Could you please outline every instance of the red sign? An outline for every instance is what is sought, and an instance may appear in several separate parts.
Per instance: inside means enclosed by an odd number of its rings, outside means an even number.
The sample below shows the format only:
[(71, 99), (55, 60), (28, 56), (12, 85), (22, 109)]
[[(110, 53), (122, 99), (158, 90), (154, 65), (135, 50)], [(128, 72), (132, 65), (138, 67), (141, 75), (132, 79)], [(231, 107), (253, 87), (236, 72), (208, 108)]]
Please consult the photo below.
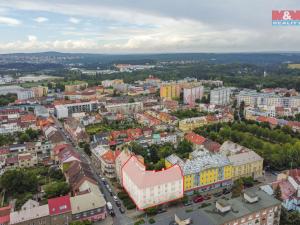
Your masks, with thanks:
[(279, 21), (286, 20), (300, 20), (300, 10), (273, 10), (272, 13), (272, 18), (273, 22), (275, 20), (281, 20)]

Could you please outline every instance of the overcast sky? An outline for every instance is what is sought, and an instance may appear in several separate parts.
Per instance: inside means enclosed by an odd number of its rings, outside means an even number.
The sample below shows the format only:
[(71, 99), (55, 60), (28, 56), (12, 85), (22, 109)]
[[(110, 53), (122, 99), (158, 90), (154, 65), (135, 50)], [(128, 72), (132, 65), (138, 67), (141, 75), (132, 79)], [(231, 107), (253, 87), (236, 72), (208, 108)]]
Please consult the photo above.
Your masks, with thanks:
[(166, 0), (0, 0), (0, 53), (17, 52), (55, 51), (70, 52), (111, 53), (148, 53), (171, 52), (221, 52), (300, 51), (300, 26), (290, 27), (272, 27), (271, 14), (273, 9), (283, 9), (300, 10), (300, 0)]

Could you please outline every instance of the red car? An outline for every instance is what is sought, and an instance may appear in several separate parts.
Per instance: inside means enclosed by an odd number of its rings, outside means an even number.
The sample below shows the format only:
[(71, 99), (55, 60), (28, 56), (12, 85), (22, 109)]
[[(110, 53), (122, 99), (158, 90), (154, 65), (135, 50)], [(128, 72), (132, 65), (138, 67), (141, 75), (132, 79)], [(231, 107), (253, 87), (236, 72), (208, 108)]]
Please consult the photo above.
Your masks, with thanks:
[(208, 195), (206, 195), (202, 198), (205, 200), (208, 200), (212, 198)]
[(194, 203), (198, 203), (204, 201), (204, 198), (201, 196), (196, 196), (198, 197), (194, 197), (193, 200)]

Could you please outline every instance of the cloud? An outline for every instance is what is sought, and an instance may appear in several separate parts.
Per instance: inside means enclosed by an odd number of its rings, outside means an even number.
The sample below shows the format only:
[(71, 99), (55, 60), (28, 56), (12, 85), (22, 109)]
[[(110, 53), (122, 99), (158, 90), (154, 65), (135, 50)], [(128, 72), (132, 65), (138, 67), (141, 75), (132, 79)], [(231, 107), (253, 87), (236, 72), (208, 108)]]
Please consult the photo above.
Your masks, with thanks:
[(33, 35), (29, 35), (28, 37), (28, 41), (31, 42), (36, 42), (37, 41), (37, 37)]
[(69, 19), (69, 23), (70, 22), (74, 24), (79, 24), (81, 20), (74, 17), (70, 17)]
[[(112, 1), (106, 0), (88, 0), (84, 2), (77, 0), (54, 0), (50, 2), (46, 0), (0, 0), (0, 6), (15, 10), (19, 10), (20, 14), (25, 11), (46, 12), (54, 14), (54, 24), (48, 26), (38, 38), (24, 41), (18, 40), (0, 44), (0, 51), (38, 51), (49, 50), (82, 52), (123, 52), (178, 52), (182, 51), (197, 52), (223, 52), (246, 51), (280, 51), (299, 50), (300, 32), (299, 27), (271, 27), (271, 9), (297, 9), (297, 3), (293, 0), (278, 1), (270, 0), (255, 0), (243, 2), (239, 0), (228, 0), (224, 4), (216, 0), (205, 1), (201, 0), (150, 0), (141, 0), (137, 1), (125, 0), (116, 0)], [(252, 6), (257, 6), (255, 13)], [(84, 26), (88, 20), (90, 25)], [(65, 25), (66, 19), (70, 23)], [(56, 14), (60, 20), (55, 19)]]
[(48, 18), (44, 17), (37, 17), (33, 20), (38, 23), (43, 23), (49, 20)]
[(0, 16), (0, 24), (2, 24), (10, 26), (16, 26), (21, 24), (21, 21), (14, 18), (8, 17), (6, 17)]

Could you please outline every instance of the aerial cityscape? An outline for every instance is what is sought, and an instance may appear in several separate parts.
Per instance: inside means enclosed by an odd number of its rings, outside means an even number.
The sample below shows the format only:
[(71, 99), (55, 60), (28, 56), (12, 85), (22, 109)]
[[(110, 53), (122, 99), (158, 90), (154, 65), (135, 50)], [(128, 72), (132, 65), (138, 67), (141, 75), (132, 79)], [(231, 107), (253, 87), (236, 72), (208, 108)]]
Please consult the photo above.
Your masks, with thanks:
[(0, 0), (0, 225), (189, 225), (300, 225), (300, 25), (300, 8), (296, 1), (255, 0), (249, 1), (228, 0), (222, 3), (218, 1), (147, 0), (83, 0)]

